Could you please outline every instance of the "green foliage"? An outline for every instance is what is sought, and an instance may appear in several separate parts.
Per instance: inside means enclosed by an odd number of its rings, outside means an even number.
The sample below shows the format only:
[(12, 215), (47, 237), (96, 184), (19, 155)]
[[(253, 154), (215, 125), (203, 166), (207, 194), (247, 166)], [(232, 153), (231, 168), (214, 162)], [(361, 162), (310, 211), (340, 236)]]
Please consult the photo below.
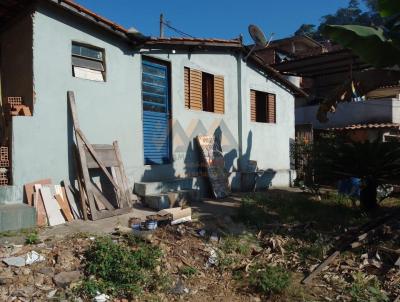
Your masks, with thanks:
[(363, 273), (359, 272), (353, 275), (353, 281), (349, 289), (349, 293), (353, 302), (367, 302), (365, 301), (374, 302), (388, 302), (389, 300), (386, 294), (381, 291), (380, 285), (379, 281), (375, 277), (371, 279), (366, 276)]
[(254, 287), (257, 291), (265, 295), (278, 294), (282, 293), (291, 283), (291, 273), (285, 270), (284, 268), (276, 266), (266, 266), (264, 267), (255, 267), (251, 270), (249, 278), (250, 286)]
[(131, 297), (140, 293), (142, 288), (146, 288), (149, 284), (153, 271), (158, 264), (161, 251), (157, 248), (143, 242), (132, 248), (124, 244), (114, 243), (109, 237), (97, 238), (85, 253), (85, 272), (88, 277), (84, 281), (79, 289), (80, 293), (87, 297), (92, 297), (97, 291), (108, 294), (112, 296), (122, 296)]
[(180, 272), (181, 274), (186, 276), (187, 277), (191, 277), (197, 274), (197, 272), (198, 272), (196, 268), (191, 266), (184, 266), (180, 268)]
[(34, 232), (30, 233), (26, 236), (25, 243), (28, 244), (38, 244), (40, 241), (39, 237), (37, 233), (38, 232)]
[(360, 4), (358, 0), (349, 0), (349, 3), (347, 7), (339, 8), (335, 13), (326, 15), (321, 17), (321, 21), (319, 25), (309, 24), (305, 24), (301, 25), (294, 35), (306, 35), (318, 41), (325, 40), (325, 38), (322, 33), (327, 24), (334, 25), (338, 25), (351, 24), (368, 26), (375, 25), (380, 25), (384, 22), (377, 10), (378, 6), (377, 4), (377, 0), (363, 0), (364, 4), (366, 5), (369, 10), (368, 11), (364, 11), (360, 8)]
[(247, 255), (249, 254), (251, 250), (249, 242), (246, 238), (238, 236), (234, 236), (230, 235), (223, 238), (223, 242), (222, 243), (221, 248), (224, 253), (236, 253), (242, 255)]
[(349, 22), (341, 23), (347, 25), (333, 25), (336, 23), (329, 23), (323, 28), (322, 33), (327, 37), (342, 45), (344, 47), (352, 49), (362, 60), (371, 64), (377, 67), (392, 67), (396, 65), (400, 62), (400, 2), (397, 0), (378, 0), (378, 9), (382, 17), (386, 17), (385, 22), (379, 27), (359, 26)]

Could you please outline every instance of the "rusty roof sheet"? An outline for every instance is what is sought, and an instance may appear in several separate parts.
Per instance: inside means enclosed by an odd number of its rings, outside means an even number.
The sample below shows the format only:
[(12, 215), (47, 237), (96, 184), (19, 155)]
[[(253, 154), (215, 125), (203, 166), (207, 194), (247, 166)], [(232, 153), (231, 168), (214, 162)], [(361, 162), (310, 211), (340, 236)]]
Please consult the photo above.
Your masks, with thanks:
[(349, 130), (368, 129), (377, 129), (384, 128), (399, 129), (400, 131), (400, 124), (398, 123), (369, 123), (365, 124), (355, 124), (342, 127), (329, 128), (325, 130), (338, 131)]

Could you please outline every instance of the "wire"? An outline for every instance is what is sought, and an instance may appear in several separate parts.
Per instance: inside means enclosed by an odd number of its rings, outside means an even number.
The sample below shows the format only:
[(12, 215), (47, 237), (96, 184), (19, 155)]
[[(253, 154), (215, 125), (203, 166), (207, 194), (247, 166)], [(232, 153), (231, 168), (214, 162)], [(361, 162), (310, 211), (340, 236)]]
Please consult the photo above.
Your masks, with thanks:
[(162, 24), (163, 24), (167, 27), (179, 34), (183, 36), (186, 36), (191, 38), (195, 38), (195, 37), (180, 30), (172, 26), (171, 26), (169, 22), (162, 22)]

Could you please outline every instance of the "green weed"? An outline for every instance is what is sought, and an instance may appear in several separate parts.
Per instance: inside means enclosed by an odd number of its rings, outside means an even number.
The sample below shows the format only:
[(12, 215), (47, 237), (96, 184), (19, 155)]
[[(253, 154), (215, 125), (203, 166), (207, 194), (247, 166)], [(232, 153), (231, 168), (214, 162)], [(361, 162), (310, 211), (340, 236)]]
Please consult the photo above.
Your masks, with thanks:
[(197, 274), (197, 272), (198, 272), (196, 268), (191, 266), (184, 266), (180, 268), (180, 272), (181, 274), (186, 276), (187, 277), (191, 277)]
[(32, 232), (27, 235), (25, 240), (25, 244), (29, 244), (33, 245), (34, 244), (38, 244), (40, 241), (39, 237), (37, 232)]
[(373, 302), (387, 302), (390, 300), (385, 293), (381, 291), (381, 286), (379, 282), (376, 277), (370, 279), (366, 277), (363, 273), (359, 272), (353, 275), (353, 281), (349, 289), (349, 293), (353, 302), (366, 302), (364, 301)]
[(97, 291), (111, 295), (111, 296), (126, 297), (130, 298), (138, 294), (149, 285), (155, 268), (159, 263), (159, 259), (161, 255), (160, 249), (145, 243), (139, 243), (133, 248), (127, 245), (115, 243), (107, 236), (102, 238), (97, 238), (85, 253), (85, 272), (87, 277), (78, 289), (78, 292), (86, 298), (93, 297)]
[(255, 267), (251, 270), (249, 278), (250, 285), (256, 290), (261, 293), (267, 295), (281, 294), (286, 288), (290, 286), (291, 282), (291, 273), (285, 270), (284, 268), (276, 266), (266, 266), (262, 267)]

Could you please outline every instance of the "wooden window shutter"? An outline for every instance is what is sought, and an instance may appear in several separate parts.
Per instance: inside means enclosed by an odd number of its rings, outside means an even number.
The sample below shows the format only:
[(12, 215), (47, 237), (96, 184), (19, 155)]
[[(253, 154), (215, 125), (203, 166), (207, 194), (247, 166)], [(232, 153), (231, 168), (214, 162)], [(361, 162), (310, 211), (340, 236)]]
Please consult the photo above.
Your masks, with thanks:
[(185, 104), (185, 108), (189, 109), (190, 107), (190, 69), (186, 67), (184, 69), (184, 92)]
[(222, 76), (214, 76), (214, 112), (217, 113), (223, 114), (224, 112), (224, 77)]
[(250, 108), (251, 120), (252, 122), (256, 122), (256, 91), (254, 90), (250, 90)]
[(189, 76), (189, 108), (191, 109), (198, 110), (202, 110), (202, 72), (198, 70), (192, 69), (190, 69)]
[(268, 94), (267, 99), (267, 122), (270, 123), (276, 123), (276, 96), (273, 94)]

